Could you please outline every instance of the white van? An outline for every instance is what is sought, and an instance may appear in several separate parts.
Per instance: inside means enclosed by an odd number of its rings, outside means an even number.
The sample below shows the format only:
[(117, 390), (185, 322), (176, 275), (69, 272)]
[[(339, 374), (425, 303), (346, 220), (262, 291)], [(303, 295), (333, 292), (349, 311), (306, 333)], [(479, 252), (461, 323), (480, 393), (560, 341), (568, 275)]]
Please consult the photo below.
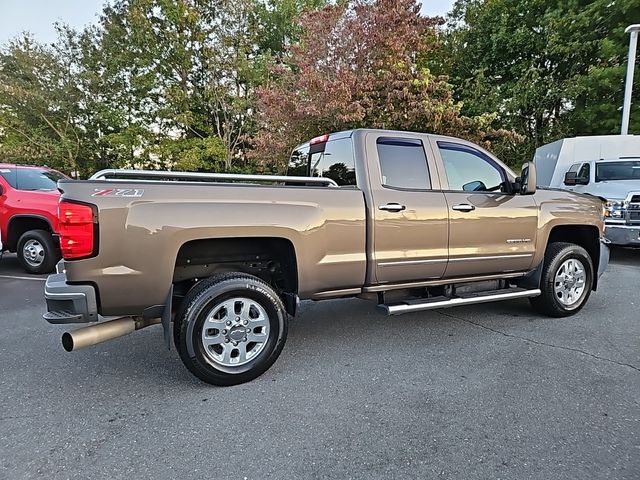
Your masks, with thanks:
[(578, 137), (563, 139), (537, 148), (534, 158), (537, 172), (537, 184), (542, 187), (560, 188), (607, 198), (606, 225), (606, 235), (612, 244), (640, 246), (640, 136), (624, 135)]

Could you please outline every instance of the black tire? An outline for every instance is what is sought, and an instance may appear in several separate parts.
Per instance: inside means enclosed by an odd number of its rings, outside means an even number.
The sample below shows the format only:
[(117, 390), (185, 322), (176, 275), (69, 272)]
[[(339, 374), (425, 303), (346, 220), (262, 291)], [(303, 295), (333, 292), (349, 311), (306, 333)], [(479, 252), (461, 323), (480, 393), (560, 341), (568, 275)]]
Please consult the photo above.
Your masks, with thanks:
[[(26, 232), (19, 238), (17, 246), (17, 257), (22, 267), (27, 273), (36, 274), (44, 274), (54, 271), (56, 264), (61, 258), (59, 250), (55, 245), (52, 236), (48, 231), (42, 230), (31, 230)], [(26, 254), (24, 250), (25, 246), (28, 242), (34, 243), (41, 247), (42, 255), (38, 255), (38, 259), (26, 258)]]
[[(581, 310), (586, 303), (592, 290), (594, 274), (592, 261), (588, 253), (580, 246), (564, 242), (554, 242), (549, 245), (546, 250), (540, 285), (541, 296), (530, 298), (530, 302), (536, 311), (552, 317), (564, 317), (572, 315)], [(559, 269), (568, 259), (576, 259), (584, 266), (585, 284), (584, 289), (574, 304), (566, 305), (560, 300), (555, 291), (555, 279)]]
[[(213, 276), (200, 282), (187, 293), (175, 318), (174, 329), (174, 339), (180, 358), (189, 371), (203, 381), (213, 385), (222, 386), (236, 385), (253, 380), (269, 369), (279, 356), (285, 344), (288, 328), (288, 315), (282, 302), (271, 286), (258, 278), (244, 273), (227, 273)], [(266, 340), (258, 353), (244, 364), (237, 366), (229, 366), (221, 365), (211, 358), (211, 351), (207, 352), (202, 340), (203, 329), (205, 322), (214, 309), (222, 302), (246, 298), (258, 304), (266, 314), (269, 328)], [(245, 349), (252, 343), (247, 342)], [(234, 349), (228, 341), (229, 348)]]

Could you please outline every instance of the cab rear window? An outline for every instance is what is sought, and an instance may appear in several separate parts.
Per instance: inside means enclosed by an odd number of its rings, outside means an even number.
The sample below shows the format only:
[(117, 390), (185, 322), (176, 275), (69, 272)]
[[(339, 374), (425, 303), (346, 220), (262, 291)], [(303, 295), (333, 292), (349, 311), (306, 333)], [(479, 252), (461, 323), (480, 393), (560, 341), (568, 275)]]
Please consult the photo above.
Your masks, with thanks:
[(292, 176), (305, 176), (329, 178), (333, 180), (340, 186), (351, 186), (356, 185), (355, 161), (353, 151), (352, 138), (340, 138), (334, 140), (330, 140), (322, 144), (304, 145), (295, 149), (291, 155), (287, 175)]

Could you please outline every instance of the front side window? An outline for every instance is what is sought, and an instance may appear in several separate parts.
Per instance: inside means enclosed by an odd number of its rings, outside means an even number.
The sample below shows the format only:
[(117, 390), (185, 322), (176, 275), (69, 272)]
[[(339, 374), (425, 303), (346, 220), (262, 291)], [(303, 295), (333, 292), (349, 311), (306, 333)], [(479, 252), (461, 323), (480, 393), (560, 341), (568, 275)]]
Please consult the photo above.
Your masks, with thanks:
[(586, 163), (581, 166), (581, 167), (577, 175), (578, 178), (583, 179), (587, 182), (589, 182), (590, 178), (590, 163)]
[(629, 160), (627, 161), (605, 162), (598, 162), (596, 165), (596, 173), (595, 182), (615, 180), (640, 180), (640, 160)]
[(423, 145), (421, 140), (409, 138), (381, 137), (377, 139), (377, 149), (382, 178), (381, 179), (383, 186), (394, 188), (427, 190), (431, 189), (431, 185), (426, 156)]
[(505, 183), (504, 174), (497, 164), (488, 156), (472, 148), (462, 145), (446, 142), (438, 142), (439, 148), (449, 185), (449, 190), (460, 191), (475, 191), (480, 192), (501, 191)]

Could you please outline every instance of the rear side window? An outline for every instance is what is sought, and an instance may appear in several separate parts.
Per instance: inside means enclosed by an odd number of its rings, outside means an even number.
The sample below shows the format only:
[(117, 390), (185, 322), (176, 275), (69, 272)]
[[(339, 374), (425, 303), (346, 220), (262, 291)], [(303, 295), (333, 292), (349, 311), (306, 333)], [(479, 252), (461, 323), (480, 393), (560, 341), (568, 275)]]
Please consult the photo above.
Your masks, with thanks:
[(0, 176), (2, 176), (9, 185), (13, 188), (17, 188), (17, 184), (16, 169), (14, 168), (0, 168)]
[(431, 185), (426, 156), (422, 141), (418, 139), (407, 138), (381, 137), (377, 140), (377, 149), (382, 178), (382, 185), (387, 187), (425, 190), (431, 189)]

